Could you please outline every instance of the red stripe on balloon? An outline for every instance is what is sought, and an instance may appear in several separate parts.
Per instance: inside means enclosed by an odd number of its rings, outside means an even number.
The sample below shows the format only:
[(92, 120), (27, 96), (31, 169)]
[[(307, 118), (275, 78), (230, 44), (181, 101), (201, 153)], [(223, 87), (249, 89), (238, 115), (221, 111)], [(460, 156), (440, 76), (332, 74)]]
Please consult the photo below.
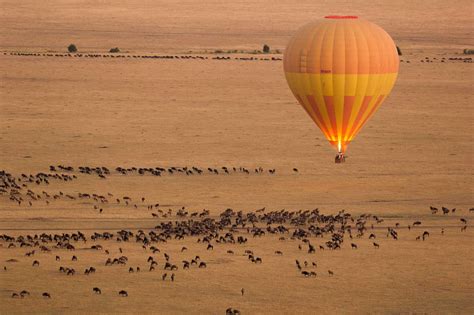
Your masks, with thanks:
[(363, 121), (356, 129), (353, 133), (353, 135), (357, 134), (359, 131), (378, 108), (382, 102), (385, 96), (386, 95), (379, 95), (375, 104), (370, 111), (370, 112)]
[(312, 108), (316, 115), (318, 119), (321, 123), (320, 128), (326, 136), (328, 138), (332, 137), (332, 133), (328, 127), (329, 126), (326, 126), (325, 122), (319, 109), (319, 107), (313, 95), (307, 95), (307, 99), (311, 105)]
[(344, 99), (343, 117), (342, 132), (342, 140), (345, 140), (347, 135), (347, 129), (349, 122), (355, 99), (355, 96), (345, 96)]
[(360, 121), (361, 121), (362, 117), (366, 110), (369, 104), (373, 97), (374, 96), (365, 96), (362, 103), (355, 120), (349, 133), (349, 139), (351, 139), (354, 134), (354, 132), (357, 128)]
[(333, 133), (334, 134), (332, 135), (337, 134), (337, 125), (335, 109), (334, 102), (334, 97), (332, 96), (324, 96), (326, 107), (331, 124)]

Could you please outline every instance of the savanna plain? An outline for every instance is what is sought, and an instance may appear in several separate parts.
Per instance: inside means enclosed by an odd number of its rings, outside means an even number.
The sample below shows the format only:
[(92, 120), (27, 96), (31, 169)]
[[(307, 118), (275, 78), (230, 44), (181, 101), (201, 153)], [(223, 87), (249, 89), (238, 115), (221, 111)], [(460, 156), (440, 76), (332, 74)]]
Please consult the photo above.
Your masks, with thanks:
[[(242, 314), (397, 313), (474, 313), (473, 179), (472, 172), (473, 64), (463, 50), (472, 47), (472, 3), (468, 1), (261, 1), (1, 1), (0, 35), (0, 313), (70, 313), (223, 314), (237, 310)], [(287, 41), (301, 25), (329, 14), (359, 15), (383, 27), (402, 50), (398, 80), (390, 96), (349, 147), (346, 164), (334, 164), (334, 150), (294, 98), (286, 84), (281, 57)], [(74, 42), (79, 52), (68, 55), (67, 46)], [(259, 53), (264, 43), (270, 46), (270, 53)], [(120, 47), (120, 53), (108, 53), (112, 47)]]

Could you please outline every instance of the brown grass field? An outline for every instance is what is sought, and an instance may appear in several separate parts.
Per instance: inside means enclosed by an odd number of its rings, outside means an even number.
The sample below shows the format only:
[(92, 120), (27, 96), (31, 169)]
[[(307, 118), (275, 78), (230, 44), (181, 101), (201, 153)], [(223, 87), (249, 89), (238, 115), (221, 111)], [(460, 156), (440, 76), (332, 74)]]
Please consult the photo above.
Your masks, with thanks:
[[(474, 314), (474, 283), (473, 180), (473, 65), (453, 58), (468, 58), (461, 51), (473, 47), (472, 6), (471, 1), (297, 1), (119, 1), (0, 1), (0, 169), (20, 179), (22, 174), (55, 173), (78, 177), (72, 181), (50, 180), (48, 184), (22, 181), (21, 204), (11, 200), (11, 188), (0, 194), (0, 314), (33, 313), (225, 314), (229, 306), (245, 314), (308, 314), (385, 313)], [(296, 101), (285, 83), (280, 53), (251, 54), (265, 43), (281, 51), (299, 26), (329, 14), (357, 14), (387, 29), (402, 50), (399, 78), (390, 97), (349, 147), (346, 164), (334, 165), (335, 152)], [(364, 236), (351, 239), (346, 235), (340, 250), (320, 249), (332, 236), (307, 237), (317, 252), (310, 255), (302, 238), (290, 238), (297, 226), (284, 222), (290, 233), (254, 237), (243, 228), (233, 234), (249, 238), (246, 244), (218, 243), (213, 240), (214, 250), (206, 250), (206, 244), (196, 242), (203, 235), (153, 244), (162, 252), (154, 254), (133, 238), (128, 242), (89, 239), (94, 232), (151, 231), (161, 222), (188, 220), (191, 213), (209, 209), (209, 218), (219, 220), (219, 214), (228, 208), (248, 214), (264, 207), (266, 213), (283, 209), (294, 211), (319, 208), (322, 213), (335, 215), (343, 208), (355, 218), (369, 213), (384, 221), (369, 219)], [(79, 230), (87, 236), (87, 242), (72, 242), (75, 251), (55, 248), (56, 241), (25, 248), (3, 236), (75, 233)], [(203, 175), (164, 172), (162, 176), (117, 173), (115, 167), (200, 167)], [(175, 282), (162, 279), (165, 252), (177, 266)], [(106, 166), (112, 172), (104, 178), (78, 172), (78, 166)], [(199, 255), (208, 268), (183, 270), (181, 261)], [(305, 277), (296, 269), (295, 260), (318, 263), (302, 269), (317, 272), (317, 277)], [(89, 58), (86, 54), (108, 55), (111, 47), (120, 47), (124, 58)], [(106, 259), (127, 255), (127, 265), (104, 266)], [(132, 57), (147, 55), (191, 56), (200, 58), (149, 59)], [(78, 197), (79, 192), (106, 196), (108, 203)], [(67, 45), (75, 43), (83, 57), (67, 57)], [(244, 250), (251, 250), (264, 261), (259, 265), (249, 261)], [(74, 171), (49, 171), (49, 165), (73, 165)], [(398, 224), (398, 241), (386, 236), (388, 228)], [(57, 271), (60, 266), (76, 269), (72, 277)], [(150, 255), (159, 263), (155, 271), (148, 272)], [(12, 293), (28, 290), (31, 296), (12, 298)], [(250, 174), (232, 171), (232, 167), (248, 167)], [(182, 206), (190, 213), (186, 218), (176, 216)], [(97, 267), (96, 274), (83, 275), (84, 268)], [(27, 189), (42, 197), (28, 200)], [(426, 240), (416, 240), (425, 230), (431, 234)], [(457, 211), (442, 215), (441, 205)], [(235, 53), (216, 54), (214, 50), (239, 50)], [(208, 173), (207, 167), (220, 169), (218, 175)], [(41, 252), (39, 245), (46, 245), (52, 252)], [(103, 290), (101, 295), (92, 293), (94, 286)], [(126, 290), (129, 297), (119, 297), (119, 290)], [(104, 250), (90, 250), (91, 246), (100, 244)], [(230, 167), (230, 174), (223, 174), (222, 166)], [(432, 215), (430, 205), (441, 210)], [(142, 271), (129, 273), (129, 266)], [(422, 225), (408, 229), (417, 220)], [(256, 224), (266, 230), (265, 221)], [(132, 198), (127, 206), (123, 196)], [(263, 174), (253, 171), (262, 166)], [(35, 249), (33, 257), (24, 255)], [(47, 291), (51, 299), (41, 297)], [(38, 259), (40, 267), (31, 266)]]

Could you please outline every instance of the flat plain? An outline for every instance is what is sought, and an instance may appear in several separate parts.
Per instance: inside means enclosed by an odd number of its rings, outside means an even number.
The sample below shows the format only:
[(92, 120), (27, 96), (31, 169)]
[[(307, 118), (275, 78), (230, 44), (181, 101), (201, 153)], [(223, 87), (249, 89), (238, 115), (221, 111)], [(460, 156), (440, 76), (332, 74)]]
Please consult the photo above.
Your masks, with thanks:
[[(0, 25), (0, 169), (19, 179), (21, 204), (12, 199), (11, 186), (0, 197), (0, 235), (14, 236), (84, 232), (88, 242), (70, 240), (76, 250), (61, 249), (55, 242), (20, 247), (21, 242), (0, 238), (0, 313), (93, 313), (222, 314), (230, 307), (246, 314), (385, 313), (474, 313), (473, 221), (472, 137), (473, 69), (462, 49), (472, 48), (472, 5), (467, 1), (379, 1), (376, 5), (365, 1), (260, 1), (256, 3), (248, 1), (55, 1), (46, 2), (30, 1), (2, 1)], [(386, 28), (402, 50), (399, 78), (390, 96), (349, 147), (346, 164), (334, 165), (335, 152), (293, 97), (285, 81), (280, 53), (299, 26), (329, 14), (355, 14)], [(335, 216), (342, 210), (368, 222), (363, 236), (357, 237), (354, 222), (351, 240), (346, 232), (340, 250), (326, 248), (332, 234), (291, 238), (295, 230), (311, 225), (260, 221), (254, 225), (267, 233), (259, 238), (241, 227), (231, 233), (249, 239), (243, 244), (210, 240), (215, 249), (209, 251), (200, 234), (151, 244), (161, 251), (157, 253), (135, 240), (135, 235), (157, 231), (157, 224), (221, 219), (226, 209), (276, 217), (283, 208), (290, 213), (318, 208), (320, 214)], [(183, 269), (182, 260), (189, 261), (198, 254), (208, 267)], [(38, 173), (76, 176), (68, 181), (50, 178), (37, 184)], [(108, 168), (110, 174), (80, 172), (79, 166)], [(127, 256), (127, 265), (105, 266), (106, 259)], [(165, 168), (160, 176), (138, 173), (139, 168)], [(120, 229), (134, 233), (129, 242), (115, 241)], [(163, 270), (166, 252), (179, 269), (175, 271)], [(304, 270), (317, 272), (317, 276), (304, 277), (294, 263), (299, 260)], [(115, 234), (111, 240), (91, 239), (94, 232)], [(67, 56), (66, 47), (74, 42), (81, 56)], [(272, 48), (272, 54), (254, 54), (266, 43)], [(267, 232), (280, 225), (289, 228), (288, 234)], [(76, 269), (71, 277), (58, 271), (60, 266)], [(261, 258), (263, 263), (251, 263), (246, 250)], [(398, 232), (398, 241), (386, 233), (390, 227)], [(161, 279), (164, 273), (177, 275), (174, 281)], [(84, 275), (84, 268), (96, 267), (97, 273)], [(149, 255), (159, 264), (150, 272)], [(107, 53), (111, 47), (120, 47), (120, 54)], [(11, 298), (24, 289), (30, 296)], [(308, 253), (308, 242), (316, 247), (315, 253)], [(73, 171), (59, 169), (57, 165), (72, 166)], [(126, 290), (129, 297), (120, 297), (118, 291)], [(132, 169), (124, 175), (115, 168)], [(190, 218), (205, 209), (210, 213)], [(430, 236), (416, 240), (426, 231)], [(230, 227), (218, 232), (223, 237)], [(182, 167), (194, 171), (188, 176)], [(434, 215), (429, 206), (440, 209)], [(451, 211), (443, 215), (442, 205)], [(99, 286), (101, 295), (91, 290)], [(102, 250), (89, 249), (101, 244)], [(52, 298), (41, 297), (47, 291)], [(40, 250), (42, 244), (51, 251)]]

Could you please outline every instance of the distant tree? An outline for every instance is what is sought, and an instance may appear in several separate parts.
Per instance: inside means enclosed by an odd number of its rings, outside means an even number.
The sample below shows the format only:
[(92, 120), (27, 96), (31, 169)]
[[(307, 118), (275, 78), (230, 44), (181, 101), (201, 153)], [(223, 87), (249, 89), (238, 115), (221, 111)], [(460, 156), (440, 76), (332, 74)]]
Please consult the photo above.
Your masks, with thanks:
[(108, 51), (111, 53), (119, 53), (120, 51), (121, 50), (117, 47), (113, 48), (112, 48)]
[(269, 53), (270, 51), (270, 47), (266, 44), (264, 44), (263, 49), (264, 54), (265, 53)]
[(73, 53), (77, 52), (77, 48), (76, 45), (72, 44), (71, 43), (68, 47), (68, 51), (71, 53)]

